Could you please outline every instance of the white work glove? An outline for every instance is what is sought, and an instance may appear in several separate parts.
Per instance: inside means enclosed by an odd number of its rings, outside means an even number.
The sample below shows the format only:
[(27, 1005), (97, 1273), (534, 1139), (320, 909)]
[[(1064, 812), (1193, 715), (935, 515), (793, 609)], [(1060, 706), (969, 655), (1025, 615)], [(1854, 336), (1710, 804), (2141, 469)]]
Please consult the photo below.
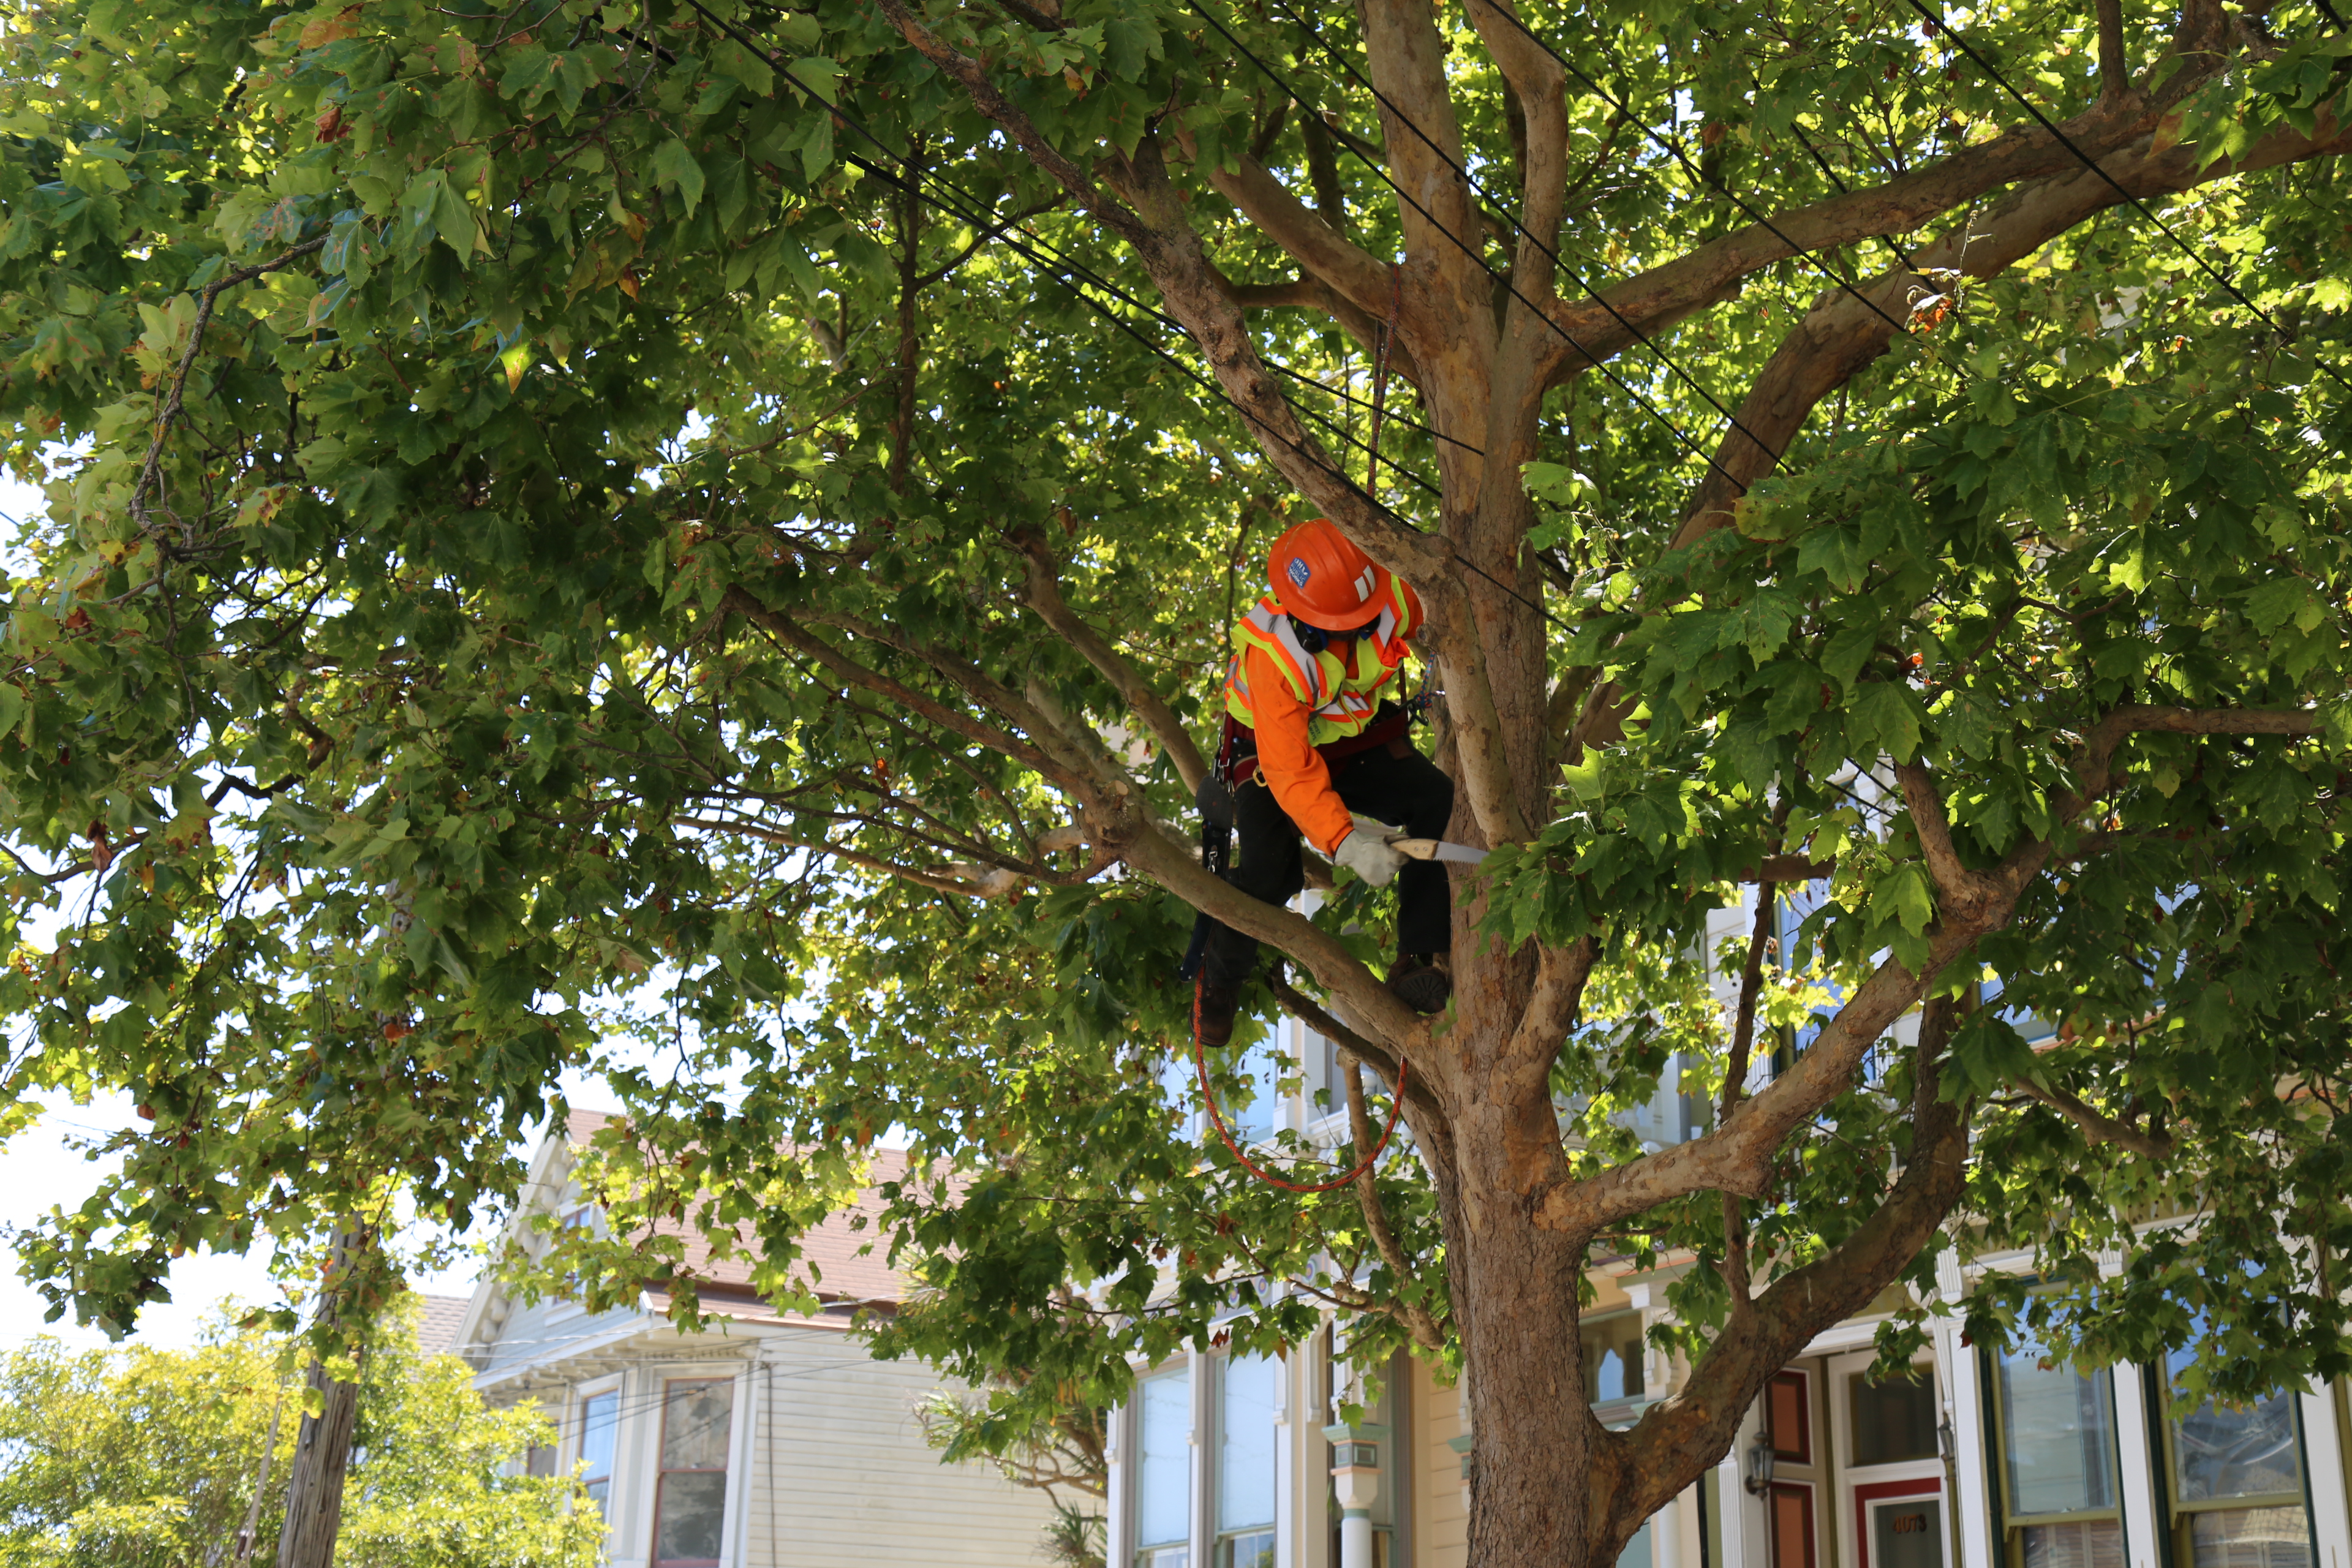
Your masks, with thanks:
[(1362, 815), (1355, 815), (1353, 830), (1339, 844), (1332, 855), (1335, 864), (1353, 871), (1358, 878), (1374, 888), (1386, 887), (1406, 858), (1387, 841), (1390, 827)]

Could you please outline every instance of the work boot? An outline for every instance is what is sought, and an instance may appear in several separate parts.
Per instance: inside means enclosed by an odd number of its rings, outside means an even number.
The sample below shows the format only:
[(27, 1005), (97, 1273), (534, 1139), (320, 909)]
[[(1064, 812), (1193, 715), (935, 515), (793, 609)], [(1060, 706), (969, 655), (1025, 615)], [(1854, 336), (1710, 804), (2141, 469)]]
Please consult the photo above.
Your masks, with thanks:
[(1229, 1043), (1233, 1034), (1240, 999), (1240, 987), (1211, 984), (1204, 972), (1197, 980), (1193, 1011), (1193, 1023), (1196, 1040), (1203, 1047), (1222, 1047)]
[(1402, 954), (1387, 980), (1387, 989), (1417, 1014), (1433, 1015), (1443, 1012), (1452, 994), (1451, 978), (1444, 958), (1433, 954)]

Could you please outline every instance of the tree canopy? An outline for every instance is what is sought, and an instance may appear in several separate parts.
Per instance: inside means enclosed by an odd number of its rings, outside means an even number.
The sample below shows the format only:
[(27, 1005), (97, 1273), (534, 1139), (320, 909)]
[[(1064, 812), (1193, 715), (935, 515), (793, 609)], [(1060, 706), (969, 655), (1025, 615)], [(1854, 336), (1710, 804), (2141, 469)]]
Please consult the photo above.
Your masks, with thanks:
[[(999, 1388), (1007, 1436), (1036, 1428), (1023, 1401), (1115, 1398), (1130, 1363), (1187, 1343), (1295, 1344), (1339, 1310), (1363, 1351), (1404, 1343), (1471, 1370), (1476, 1437), (1517, 1458), (1477, 1472), (1476, 1560), (1602, 1561), (1724, 1446), (1761, 1382), (1819, 1330), (1949, 1253), (2027, 1248), (2041, 1293), (1995, 1279), (1964, 1305), (1981, 1335), (2056, 1317), (2090, 1360), (2200, 1341), (2196, 1375), (2224, 1394), (2345, 1369), (2341, 789), (2347, 739), (2345, 28), (2324, 0), (2078, 8), (1762, 0), (1300, 5), (523, 0), (274, 6), (235, 0), (13, 0), (0, 96), (0, 342), (13, 465), (45, 479), (0, 647), (0, 820), (10, 857), (9, 1093), (134, 1086), (152, 1128), (122, 1141), (123, 1175), (26, 1244), (61, 1308), (128, 1325), (184, 1248), (301, 1245), (398, 1184), (453, 1221), (511, 1198), (514, 1142), (612, 1027), (668, 1041), (605, 1146), (615, 1246), (569, 1236), (549, 1263), (612, 1295), (683, 1258), (657, 1215), (759, 1241), (774, 1290), (810, 1285), (792, 1246), (894, 1128), (915, 1156), (884, 1225), (929, 1291), (883, 1338)], [(1327, 515), (1428, 601), (1429, 748), (1460, 785), (1454, 836), (1495, 852), (1456, 882), (1454, 1010), (1423, 1021), (1380, 986), (1386, 905), (1350, 880), (1307, 916), (1254, 904), (1199, 868), (1191, 836), (1232, 622), (1285, 521)], [(1196, 910), (1257, 934), (1283, 957), (1250, 1005), (1307, 1017), (1403, 1098), (1408, 1139), (1364, 1182), (1305, 1197), (1258, 1184), (1171, 1106), (1189, 997), (1173, 973)], [(1578, 1278), (1604, 1253), (1666, 1265), (1690, 1385), (1614, 1435), (1549, 1392), (1576, 1377)], [(1622, 1123), (1673, 1063), (1713, 1111), (1706, 1136), (1645, 1152)], [(1706, 918), (1763, 889), (1754, 937), (1707, 952)], [(1215, 1067), (1236, 1096), (1251, 1029)]]
[[(11, 1564), (168, 1568), (230, 1562), (260, 1486), (253, 1560), (273, 1562), (298, 1434), (300, 1386), (290, 1363), (304, 1347), (286, 1337), (238, 1328), (224, 1317), (194, 1349), (175, 1352), (142, 1346), (75, 1352), (45, 1336), (14, 1349), (0, 1365), (0, 1552)], [(469, 1386), (470, 1371), (454, 1358), (420, 1356), (405, 1313), (368, 1356), (352, 1481), (336, 1561), (361, 1568), (415, 1568), (447, 1564), (589, 1568), (604, 1545), (596, 1511), (572, 1506), (569, 1479), (504, 1474), (553, 1431), (530, 1405), (490, 1412)], [(265, 1483), (263, 1447), (275, 1444)]]

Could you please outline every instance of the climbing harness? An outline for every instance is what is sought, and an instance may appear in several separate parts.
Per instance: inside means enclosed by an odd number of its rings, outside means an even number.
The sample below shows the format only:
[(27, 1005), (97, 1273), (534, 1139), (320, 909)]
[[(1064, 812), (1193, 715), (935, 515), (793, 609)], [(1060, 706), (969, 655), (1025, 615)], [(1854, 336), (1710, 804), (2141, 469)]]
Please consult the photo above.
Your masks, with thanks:
[(1373, 1168), (1389, 1145), (1400, 1120), (1409, 1064), (1400, 1056), (1388, 1122), (1373, 1149), (1354, 1168), (1331, 1180), (1316, 1184), (1296, 1184), (1266, 1172), (1250, 1160), (1233, 1135), (1217, 1107), (1211, 1083), (1200, 1028), (1200, 992), (1205, 979), (1196, 982), (1193, 1009), (1193, 1051), (1200, 1085), (1210, 1120), (1231, 1155), (1246, 1172), (1267, 1184), (1287, 1192), (1309, 1194), (1330, 1191), (1349, 1184)]

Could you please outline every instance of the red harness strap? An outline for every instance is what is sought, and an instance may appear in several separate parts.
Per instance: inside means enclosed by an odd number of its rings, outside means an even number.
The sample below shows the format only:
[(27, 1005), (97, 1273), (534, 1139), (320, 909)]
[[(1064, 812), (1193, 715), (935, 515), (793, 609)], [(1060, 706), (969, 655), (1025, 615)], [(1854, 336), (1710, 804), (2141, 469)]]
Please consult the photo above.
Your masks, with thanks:
[(1360, 1163), (1340, 1176), (1318, 1184), (1298, 1184), (1273, 1175), (1252, 1162), (1239, 1145), (1218, 1110), (1210, 1081), (1200, 1029), (1200, 995), (1205, 982), (1205, 974), (1196, 981), (1193, 1012), (1193, 1051), (1199, 1080), (1209, 1117), (1229, 1152), (1244, 1170), (1264, 1183), (1287, 1192), (1310, 1194), (1330, 1191), (1349, 1184), (1372, 1169), (1388, 1146), (1399, 1121), (1409, 1066), (1400, 1054), (1390, 1118), (1377, 1143)]

